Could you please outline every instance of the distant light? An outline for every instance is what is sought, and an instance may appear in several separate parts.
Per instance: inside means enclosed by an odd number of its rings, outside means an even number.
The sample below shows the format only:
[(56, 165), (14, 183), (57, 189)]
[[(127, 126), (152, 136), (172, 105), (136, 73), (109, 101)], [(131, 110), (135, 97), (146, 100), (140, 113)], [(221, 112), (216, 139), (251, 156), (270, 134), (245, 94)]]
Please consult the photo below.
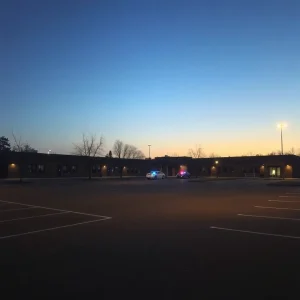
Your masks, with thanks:
[(11, 163), (10, 165), (13, 169), (16, 165), (14, 163)]
[(104, 165), (103, 168), (106, 168), (106, 165)]
[(277, 127), (282, 129), (287, 127), (287, 124), (285, 123), (279, 123), (278, 122)]
[(214, 162), (217, 164), (220, 162), (216, 161)]

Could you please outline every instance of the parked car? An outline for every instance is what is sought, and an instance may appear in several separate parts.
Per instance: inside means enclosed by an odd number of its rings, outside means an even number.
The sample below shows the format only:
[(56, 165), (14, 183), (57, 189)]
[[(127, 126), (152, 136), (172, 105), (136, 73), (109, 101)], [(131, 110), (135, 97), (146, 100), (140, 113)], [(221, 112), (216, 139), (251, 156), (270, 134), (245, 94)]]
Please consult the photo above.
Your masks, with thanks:
[(187, 179), (191, 177), (191, 174), (189, 172), (185, 171), (181, 171), (177, 173), (176, 177), (182, 179)]
[(153, 179), (165, 179), (165, 177), (166, 177), (164, 173), (160, 171), (152, 171), (148, 173), (147, 172), (146, 177), (148, 180)]

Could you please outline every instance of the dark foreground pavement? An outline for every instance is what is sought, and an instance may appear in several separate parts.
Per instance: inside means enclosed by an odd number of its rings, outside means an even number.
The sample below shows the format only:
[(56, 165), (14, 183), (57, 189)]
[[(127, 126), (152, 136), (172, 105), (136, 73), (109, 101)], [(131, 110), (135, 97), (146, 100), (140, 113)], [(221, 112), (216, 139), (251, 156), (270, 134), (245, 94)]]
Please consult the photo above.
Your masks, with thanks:
[(268, 187), (264, 181), (245, 180), (192, 183), (180, 180), (145, 181), (141, 180), (96, 182), (63, 180), (36, 182), (20, 185), (0, 185), (0, 257), (1, 293), (11, 299), (17, 297), (62, 298), (79, 297), (83, 298), (130, 299), (207, 299), (211, 298), (228, 299), (236, 296), (242, 299), (298, 299), (300, 283), (300, 189), (296, 187)]

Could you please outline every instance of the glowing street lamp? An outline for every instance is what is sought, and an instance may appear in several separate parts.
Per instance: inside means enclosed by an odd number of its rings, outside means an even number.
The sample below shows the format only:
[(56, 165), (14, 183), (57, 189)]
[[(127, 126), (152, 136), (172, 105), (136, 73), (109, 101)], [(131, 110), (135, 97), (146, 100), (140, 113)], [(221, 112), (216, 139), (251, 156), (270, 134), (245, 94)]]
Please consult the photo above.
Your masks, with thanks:
[(286, 128), (287, 126), (288, 125), (284, 123), (281, 123), (277, 124), (277, 127), (280, 129), (281, 133), (281, 155), (283, 155), (283, 128)]
[[(216, 176), (218, 179), (218, 168), (214, 168), (216, 169)], [(215, 164), (218, 165), (219, 161), (217, 160), (216, 159)]]

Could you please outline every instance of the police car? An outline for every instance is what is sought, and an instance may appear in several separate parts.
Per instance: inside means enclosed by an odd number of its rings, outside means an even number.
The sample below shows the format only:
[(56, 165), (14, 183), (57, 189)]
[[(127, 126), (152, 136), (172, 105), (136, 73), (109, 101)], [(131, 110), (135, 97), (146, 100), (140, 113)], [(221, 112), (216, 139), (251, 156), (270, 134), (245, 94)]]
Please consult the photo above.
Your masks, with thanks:
[(166, 177), (164, 173), (160, 171), (152, 171), (148, 173), (147, 172), (146, 177), (148, 180), (153, 179), (165, 179), (165, 177)]
[(181, 170), (181, 171), (178, 172), (176, 176), (176, 178), (187, 179), (191, 177), (191, 174), (189, 172)]

